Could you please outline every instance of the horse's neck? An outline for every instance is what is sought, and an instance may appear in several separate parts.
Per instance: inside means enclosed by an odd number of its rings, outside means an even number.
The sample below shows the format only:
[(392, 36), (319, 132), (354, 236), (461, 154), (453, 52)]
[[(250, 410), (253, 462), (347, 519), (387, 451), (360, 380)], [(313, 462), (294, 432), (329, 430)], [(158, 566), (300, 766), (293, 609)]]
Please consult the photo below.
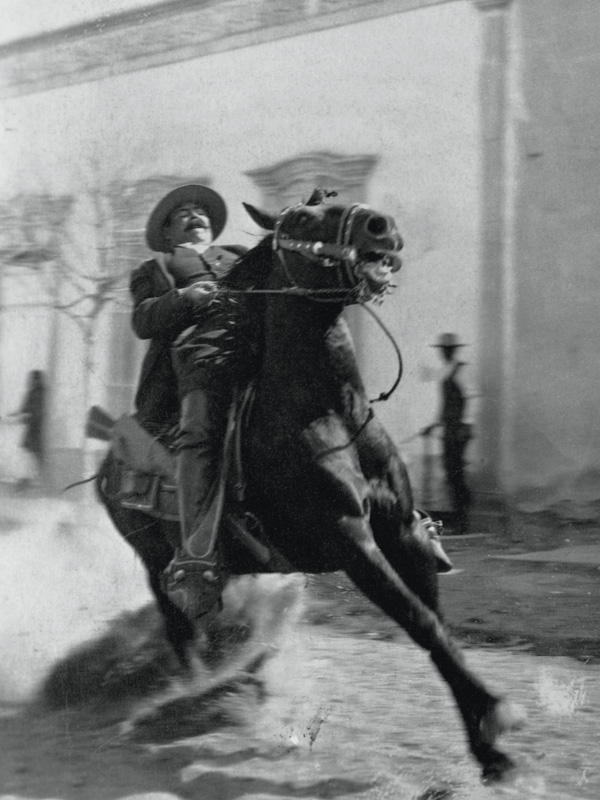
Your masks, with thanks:
[(333, 408), (344, 414), (363, 416), (364, 406), (367, 402), (361, 378), (358, 371), (352, 339), (346, 322), (341, 315), (343, 306), (330, 303), (319, 303), (301, 298), (280, 298), (269, 302), (266, 316), (265, 345), (261, 383), (267, 395), (280, 405), (313, 404), (315, 408)]
[(313, 371), (322, 359), (326, 341), (332, 330), (340, 324), (341, 305), (318, 303), (302, 298), (279, 298), (268, 303), (266, 315), (265, 342), (265, 357), (267, 362), (271, 362), (278, 370), (301, 371)]

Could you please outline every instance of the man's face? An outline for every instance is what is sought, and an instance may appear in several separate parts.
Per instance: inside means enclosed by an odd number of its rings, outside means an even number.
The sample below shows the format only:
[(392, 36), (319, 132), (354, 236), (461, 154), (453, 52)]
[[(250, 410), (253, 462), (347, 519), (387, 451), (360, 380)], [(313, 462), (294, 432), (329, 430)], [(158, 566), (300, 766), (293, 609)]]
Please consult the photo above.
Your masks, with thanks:
[(190, 203), (179, 207), (172, 212), (165, 227), (165, 234), (173, 249), (181, 244), (200, 244), (209, 245), (213, 240), (213, 235), (211, 222), (205, 210), (196, 204)]
[(440, 353), (443, 361), (448, 362), (452, 361), (454, 359), (454, 355), (456, 351), (456, 347), (452, 346), (442, 346), (440, 349)]

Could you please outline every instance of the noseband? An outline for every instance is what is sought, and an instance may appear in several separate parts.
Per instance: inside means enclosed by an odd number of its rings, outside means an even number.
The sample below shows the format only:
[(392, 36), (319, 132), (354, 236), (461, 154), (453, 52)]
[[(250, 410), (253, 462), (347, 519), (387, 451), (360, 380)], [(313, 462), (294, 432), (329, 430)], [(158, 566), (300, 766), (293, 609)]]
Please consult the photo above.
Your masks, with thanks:
[[(276, 221), (273, 236), (273, 249), (278, 255), (287, 279), (292, 286), (302, 290), (313, 299), (318, 299), (325, 302), (337, 302), (341, 300), (347, 303), (365, 298), (371, 294), (365, 279), (357, 279), (356, 268), (359, 262), (358, 250), (350, 244), (352, 229), (357, 212), (368, 207), (360, 203), (353, 204), (345, 209), (341, 217), (335, 243), (314, 242), (290, 238), (288, 234), (281, 232), (281, 226), (288, 217), (304, 205), (302, 203), (283, 210)], [(341, 289), (305, 289), (299, 286), (292, 276), (286, 261), (284, 251), (297, 253), (308, 260), (320, 263), (325, 268), (336, 269)], [(321, 295), (330, 294), (329, 299)]]

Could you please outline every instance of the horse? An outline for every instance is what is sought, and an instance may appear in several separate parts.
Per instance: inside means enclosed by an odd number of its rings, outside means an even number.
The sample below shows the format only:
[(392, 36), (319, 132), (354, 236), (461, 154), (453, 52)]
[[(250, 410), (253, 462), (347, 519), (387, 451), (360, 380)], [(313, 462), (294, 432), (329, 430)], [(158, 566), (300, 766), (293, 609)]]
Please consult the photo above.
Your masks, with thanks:
[[(518, 712), (507, 699), (494, 695), (467, 666), (462, 653), (441, 617), (438, 592), (438, 561), (429, 523), (416, 512), (408, 472), (393, 441), (374, 413), (358, 369), (353, 343), (343, 312), (347, 305), (382, 298), (390, 291), (391, 276), (400, 268), (401, 238), (393, 218), (362, 204), (334, 204), (316, 190), (308, 201), (284, 209), (277, 217), (246, 203), (246, 211), (267, 234), (242, 257), (219, 290), (238, 294), (261, 323), (261, 357), (243, 443), (246, 511), (260, 524), (248, 543), (224, 524), (220, 536), (221, 557), (229, 575), (281, 572), (320, 573), (344, 571), (360, 591), (407, 632), (414, 642), (429, 653), (432, 663), (450, 689), (463, 722), (470, 751), (481, 767), (483, 780), (500, 780), (515, 764), (495, 743), (499, 735), (522, 724)], [(147, 569), (151, 588), (165, 620), (166, 635), (181, 660), (194, 636), (195, 626), (167, 597), (160, 579), (179, 541), (178, 524), (121, 507), (112, 490), (115, 457), (110, 450), (96, 480), (99, 496), (118, 530), (141, 557)]]

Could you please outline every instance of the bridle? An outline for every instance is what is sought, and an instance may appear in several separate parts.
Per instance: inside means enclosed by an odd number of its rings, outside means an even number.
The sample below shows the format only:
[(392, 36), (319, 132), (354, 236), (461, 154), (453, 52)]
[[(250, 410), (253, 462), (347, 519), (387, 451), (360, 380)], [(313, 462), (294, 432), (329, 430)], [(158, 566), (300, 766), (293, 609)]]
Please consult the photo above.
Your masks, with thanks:
[[(258, 294), (281, 295), (298, 295), (318, 302), (357, 303), (372, 317), (392, 344), (398, 361), (398, 371), (395, 381), (389, 390), (370, 400), (370, 403), (387, 401), (399, 385), (403, 372), (403, 363), (401, 351), (394, 337), (376, 313), (366, 305), (369, 300), (382, 302), (386, 294), (393, 290), (393, 287), (382, 287), (381, 293), (374, 293), (370, 288), (365, 278), (358, 278), (356, 272), (360, 262), (357, 249), (350, 244), (353, 227), (358, 211), (362, 209), (370, 210), (368, 206), (356, 203), (345, 208), (340, 219), (335, 243), (316, 242), (293, 239), (281, 231), (282, 223), (294, 212), (307, 204), (299, 203), (283, 210), (278, 217), (274, 226), (272, 249), (277, 254), (289, 286), (273, 288), (223, 289), (222, 294), (247, 295)], [(318, 289), (300, 286), (293, 277), (285, 258), (285, 252), (294, 252), (309, 260), (320, 262), (323, 267), (336, 269), (339, 278), (349, 284), (345, 288), (329, 289)], [(370, 408), (367, 417), (349, 443), (332, 450), (343, 449), (358, 437), (374, 414)]]
[[(306, 204), (300, 203), (282, 210), (275, 223), (272, 246), (279, 259), (290, 288), (316, 301), (325, 302), (341, 302), (345, 304), (365, 302), (377, 295), (369, 286), (365, 278), (357, 276), (357, 269), (361, 263), (357, 249), (351, 243), (352, 230), (357, 213), (362, 209), (369, 210), (368, 206), (356, 203), (345, 208), (340, 219), (335, 243), (316, 242), (296, 239), (292, 238), (281, 230), (283, 223), (294, 213)], [(286, 252), (295, 253), (308, 260), (320, 263), (323, 267), (336, 270), (339, 288), (329, 289), (313, 289), (306, 287), (301, 287), (293, 276), (285, 257)], [(387, 287), (382, 287), (381, 296), (388, 292)]]
[[(393, 336), (375, 312), (366, 305), (367, 301), (373, 299), (382, 303), (384, 296), (393, 289), (384, 285), (379, 293), (373, 292), (365, 278), (357, 277), (357, 269), (360, 264), (358, 251), (351, 243), (353, 227), (357, 214), (361, 210), (370, 210), (368, 206), (358, 203), (353, 204), (345, 208), (340, 218), (335, 244), (293, 239), (281, 231), (282, 224), (290, 215), (306, 204), (300, 203), (283, 210), (275, 222), (272, 247), (279, 258), (289, 285), (284, 291), (299, 293), (318, 302), (332, 302), (357, 303), (370, 314), (393, 345), (398, 361), (398, 371), (396, 379), (391, 388), (370, 401), (371, 403), (386, 401), (399, 385), (403, 371), (403, 365), (401, 352)], [(311, 289), (300, 287), (294, 279), (285, 258), (285, 251), (297, 253), (309, 260), (320, 262), (323, 267), (337, 270), (337, 275), (342, 286), (346, 282), (346, 288), (334, 289)], [(357, 437), (374, 415), (370, 408), (366, 418), (352, 438), (350, 443)], [(325, 452), (327, 453), (347, 447), (349, 443)]]

